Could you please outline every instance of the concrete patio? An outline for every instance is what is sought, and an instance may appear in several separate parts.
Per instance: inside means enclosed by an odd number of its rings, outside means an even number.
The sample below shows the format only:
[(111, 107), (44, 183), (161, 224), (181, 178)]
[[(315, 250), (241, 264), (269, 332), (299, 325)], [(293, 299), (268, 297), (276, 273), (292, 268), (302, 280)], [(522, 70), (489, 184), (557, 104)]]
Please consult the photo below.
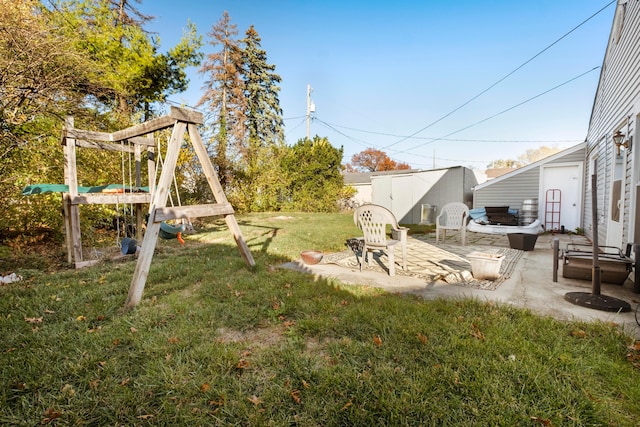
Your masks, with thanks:
[[(561, 251), (568, 243), (591, 244), (585, 237), (572, 234), (544, 234), (539, 236), (533, 251), (519, 251), (511, 268), (508, 278), (501, 278), (500, 283), (494, 290), (445, 282), (444, 276), (435, 272), (429, 280), (427, 274), (407, 275), (397, 266), (397, 274), (391, 277), (379, 268), (365, 267), (362, 272), (357, 266), (342, 266), (331, 263), (307, 265), (300, 260), (285, 266), (326, 278), (334, 278), (346, 283), (383, 288), (389, 292), (412, 293), (428, 299), (445, 298), (473, 298), (507, 304), (530, 309), (541, 315), (548, 315), (560, 320), (602, 321), (615, 323), (626, 333), (640, 339), (640, 329), (635, 319), (635, 310), (640, 302), (640, 294), (634, 292), (633, 274), (621, 285), (601, 283), (601, 295), (611, 296), (627, 302), (631, 305), (631, 311), (623, 313), (602, 311), (573, 304), (563, 298), (567, 292), (592, 292), (592, 281), (562, 278), (562, 259), (558, 263), (557, 282), (553, 282), (553, 239), (558, 238)], [(435, 234), (420, 237), (422, 244), (411, 245), (411, 235), (408, 243), (407, 268), (413, 272), (420, 268), (428, 270), (442, 265), (431, 261), (445, 251), (449, 252), (452, 260), (463, 260), (457, 268), (455, 262), (448, 264), (448, 270), (456, 270), (460, 273), (469, 268), (464, 259), (469, 252), (477, 250), (484, 251), (511, 251), (507, 236), (467, 232), (467, 247), (461, 247), (458, 233), (447, 236), (446, 242), (435, 243)], [(401, 256), (398, 249), (395, 263), (400, 264)]]

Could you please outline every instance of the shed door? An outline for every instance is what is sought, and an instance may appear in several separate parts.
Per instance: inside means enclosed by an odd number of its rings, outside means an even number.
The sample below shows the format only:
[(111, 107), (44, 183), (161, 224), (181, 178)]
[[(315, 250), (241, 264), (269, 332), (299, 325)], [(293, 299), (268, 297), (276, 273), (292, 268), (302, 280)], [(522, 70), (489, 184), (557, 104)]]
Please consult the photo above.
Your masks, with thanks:
[(542, 181), (538, 216), (544, 220), (547, 207), (545, 200), (547, 196), (547, 190), (554, 189), (560, 190), (560, 213), (559, 218), (560, 226), (564, 226), (566, 231), (573, 231), (580, 226), (581, 198), (581, 164), (573, 164), (569, 165), (550, 165), (542, 167)]

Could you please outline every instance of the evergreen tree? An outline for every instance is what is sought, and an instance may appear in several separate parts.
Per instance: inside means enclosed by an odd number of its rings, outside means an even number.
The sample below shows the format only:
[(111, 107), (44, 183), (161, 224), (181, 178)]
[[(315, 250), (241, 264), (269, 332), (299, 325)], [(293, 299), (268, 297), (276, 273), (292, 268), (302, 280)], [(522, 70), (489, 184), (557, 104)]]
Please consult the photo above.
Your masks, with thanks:
[(226, 10), (219, 22), (213, 26), (208, 35), (211, 39), (208, 43), (214, 47), (219, 47), (218, 51), (207, 55), (198, 72), (208, 77), (203, 87), (204, 93), (198, 104), (206, 106), (209, 118), (207, 122), (209, 145), (209, 149), (223, 188), (227, 188), (232, 180), (232, 161), (240, 154), (246, 132), (245, 121), (246, 104), (244, 94), (244, 82), (242, 78), (242, 59), (240, 45), (236, 38), (238, 32), (236, 26), (232, 23)]
[(248, 130), (248, 139), (244, 159), (243, 194), (250, 199), (244, 201), (254, 210), (271, 210), (279, 207), (282, 184), (280, 179), (279, 160), (281, 149), (284, 145), (284, 138), (282, 114), (278, 99), (280, 76), (275, 73), (275, 65), (268, 64), (266, 52), (261, 47), (261, 39), (254, 27), (250, 26), (246, 32), (246, 36), (242, 41), (244, 45), (242, 58), (244, 67), (243, 74), (245, 95), (247, 104), (246, 117), (246, 122)]

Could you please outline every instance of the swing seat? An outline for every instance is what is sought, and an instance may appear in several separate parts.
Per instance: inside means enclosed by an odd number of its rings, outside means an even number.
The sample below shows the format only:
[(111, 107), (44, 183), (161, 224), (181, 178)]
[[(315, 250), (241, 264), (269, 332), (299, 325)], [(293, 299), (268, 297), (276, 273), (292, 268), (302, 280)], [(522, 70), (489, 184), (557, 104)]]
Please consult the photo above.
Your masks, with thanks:
[(184, 224), (182, 224), (175, 226), (170, 225), (163, 221), (160, 225), (159, 237), (165, 239), (172, 239), (177, 238), (181, 244), (184, 244), (184, 241), (181, 236), (181, 233), (185, 231), (186, 228)]
[(133, 239), (129, 238), (124, 238), (121, 243), (121, 253), (124, 255), (128, 255), (135, 254), (139, 248), (137, 245), (137, 241)]

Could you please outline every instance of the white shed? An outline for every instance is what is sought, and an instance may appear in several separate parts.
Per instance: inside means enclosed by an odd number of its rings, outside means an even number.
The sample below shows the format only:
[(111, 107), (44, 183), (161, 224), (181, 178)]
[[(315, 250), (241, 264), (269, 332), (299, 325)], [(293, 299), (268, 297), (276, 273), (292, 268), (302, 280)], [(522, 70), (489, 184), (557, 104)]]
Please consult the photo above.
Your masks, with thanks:
[(463, 202), (470, 206), (472, 202), (472, 188), (478, 184), (478, 178), (475, 172), (465, 167), (457, 166), (455, 167), (429, 170), (407, 171), (381, 175), (375, 175), (371, 176), (372, 190), (372, 202), (383, 206), (392, 211), (400, 223), (407, 224), (431, 223), (435, 220), (435, 216), (443, 205), (450, 202)]

